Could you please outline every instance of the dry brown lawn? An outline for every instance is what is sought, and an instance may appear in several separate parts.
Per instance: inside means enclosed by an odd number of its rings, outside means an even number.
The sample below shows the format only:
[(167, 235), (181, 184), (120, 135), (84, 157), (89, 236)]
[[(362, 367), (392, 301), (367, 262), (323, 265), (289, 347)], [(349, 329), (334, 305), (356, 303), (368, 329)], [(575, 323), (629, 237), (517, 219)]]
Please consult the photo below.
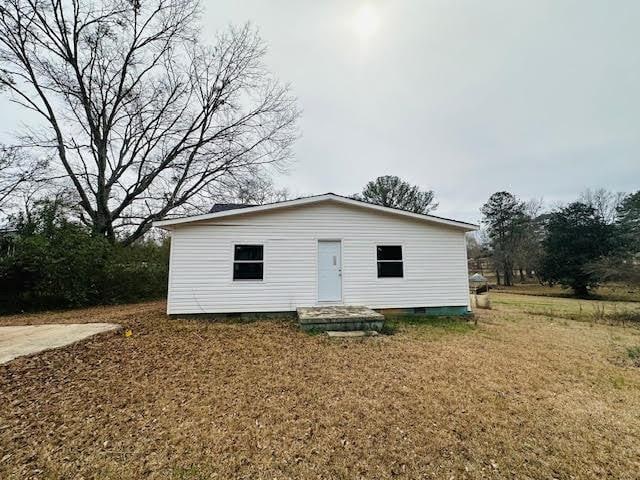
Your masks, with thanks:
[[(573, 295), (571, 289), (561, 287), (557, 285), (552, 287), (533, 282), (525, 283), (516, 282), (513, 286), (495, 286), (495, 280), (492, 278), (493, 289), (502, 293), (511, 293), (525, 295), (551, 297), (560, 297), (569, 298)], [(596, 299), (607, 301), (640, 302), (640, 287), (630, 285), (620, 284), (612, 282), (602, 285), (592, 292), (592, 296)]]
[(300, 332), (291, 321), (221, 322), (167, 320), (161, 303), (146, 304), (0, 318), (0, 324), (94, 321), (116, 321), (133, 331), (132, 337), (108, 333), (76, 345), (17, 360), (0, 367), (0, 479), (53, 478), (156, 479), (423, 478), (637, 479), (640, 471), (640, 370), (627, 355), (627, 348), (640, 346), (640, 329), (596, 324), (518, 312), (512, 303), (479, 314), (479, 326), (442, 323), (402, 326), (397, 334), (355, 341), (337, 341)]

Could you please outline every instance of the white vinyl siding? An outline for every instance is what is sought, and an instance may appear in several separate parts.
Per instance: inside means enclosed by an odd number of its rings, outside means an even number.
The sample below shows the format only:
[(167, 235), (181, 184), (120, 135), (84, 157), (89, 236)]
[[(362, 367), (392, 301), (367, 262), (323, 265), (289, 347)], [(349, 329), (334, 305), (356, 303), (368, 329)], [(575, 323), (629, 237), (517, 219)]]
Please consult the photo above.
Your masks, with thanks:
[[(319, 240), (340, 240), (342, 248), (342, 304), (365, 305), (374, 308), (399, 308), (441, 306), (468, 306), (468, 289), (465, 238), (462, 230), (387, 213), (326, 201), (321, 203), (203, 221), (175, 226), (172, 232), (168, 308), (169, 314), (240, 312), (290, 311), (299, 306), (317, 306), (317, 261)], [(264, 276), (262, 281), (249, 282), (233, 281), (234, 245), (264, 245)], [(403, 278), (378, 278), (376, 245), (402, 245)]]

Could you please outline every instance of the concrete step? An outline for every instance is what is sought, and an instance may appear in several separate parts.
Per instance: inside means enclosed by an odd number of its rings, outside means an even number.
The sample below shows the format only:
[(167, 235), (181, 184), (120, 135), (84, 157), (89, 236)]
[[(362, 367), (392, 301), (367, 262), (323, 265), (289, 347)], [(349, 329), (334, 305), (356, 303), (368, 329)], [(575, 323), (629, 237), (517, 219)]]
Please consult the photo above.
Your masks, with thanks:
[(378, 332), (373, 330), (367, 331), (357, 330), (359, 331), (326, 331), (327, 335), (331, 338), (356, 338), (373, 336), (377, 336)]
[(297, 310), (300, 328), (304, 330), (327, 331), (363, 331), (380, 330), (384, 321), (383, 315), (367, 307), (361, 306), (342, 306), (299, 307)]

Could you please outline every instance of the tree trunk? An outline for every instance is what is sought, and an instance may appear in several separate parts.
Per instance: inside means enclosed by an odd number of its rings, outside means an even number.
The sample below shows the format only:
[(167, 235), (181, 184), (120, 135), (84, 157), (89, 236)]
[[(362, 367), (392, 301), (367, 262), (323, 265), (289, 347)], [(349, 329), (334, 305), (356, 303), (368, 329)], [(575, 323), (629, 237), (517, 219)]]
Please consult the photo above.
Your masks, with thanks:
[(505, 260), (504, 263), (504, 280), (503, 282), (504, 286), (512, 286), (513, 284), (513, 268), (509, 261)]
[(520, 282), (523, 283), (525, 282), (525, 278), (523, 268), (521, 267), (520, 266), (519, 271)]
[(501, 284), (501, 280), (500, 273), (498, 269), (496, 269), (496, 281), (498, 286), (502, 285)]
[(113, 227), (109, 214), (100, 209), (97, 213), (95, 218), (93, 222), (93, 234), (101, 236), (107, 238), (110, 243), (115, 243), (116, 239), (115, 233)]
[(586, 285), (574, 285), (573, 288), (574, 292), (577, 297), (588, 297), (589, 295), (589, 291)]

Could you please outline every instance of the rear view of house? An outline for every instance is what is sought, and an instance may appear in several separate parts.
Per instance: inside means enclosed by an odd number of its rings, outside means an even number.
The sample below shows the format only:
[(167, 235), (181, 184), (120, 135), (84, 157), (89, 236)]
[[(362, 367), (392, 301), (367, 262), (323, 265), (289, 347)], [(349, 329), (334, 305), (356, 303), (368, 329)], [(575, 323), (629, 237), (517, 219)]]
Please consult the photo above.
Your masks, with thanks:
[(469, 307), (468, 280), (465, 233), (478, 228), (472, 224), (375, 205), (328, 193), (323, 195), (259, 206), (218, 206), (210, 214), (160, 221), (154, 224), (171, 232), (171, 249), (167, 313), (174, 314), (293, 311), (300, 307), (331, 305), (360, 305), (378, 309), (407, 309), (429, 313), (465, 313)]

